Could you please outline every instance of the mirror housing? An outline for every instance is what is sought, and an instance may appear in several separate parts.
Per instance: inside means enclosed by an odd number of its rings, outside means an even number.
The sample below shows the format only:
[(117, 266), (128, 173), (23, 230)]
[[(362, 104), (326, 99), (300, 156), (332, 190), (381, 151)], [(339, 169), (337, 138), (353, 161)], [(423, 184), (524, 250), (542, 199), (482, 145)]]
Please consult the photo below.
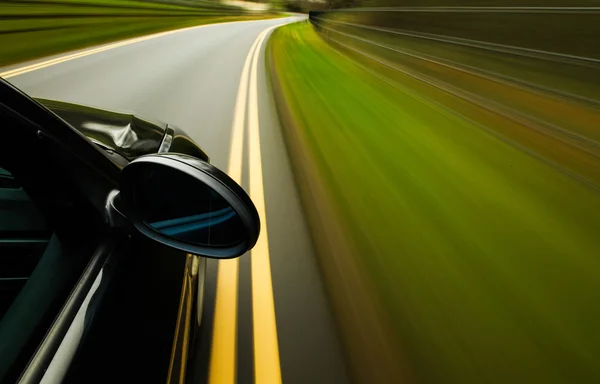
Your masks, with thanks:
[(143, 155), (127, 165), (122, 171), (119, 198), (119, 209), (140, 233), (167, 246), (200, 256), (224, 259), (238, 257), (255, 246), (260, 230), (260, 221), (256, 208), (244, 190), (226, 174), (214, 166), (191, 156), (172, 153)]

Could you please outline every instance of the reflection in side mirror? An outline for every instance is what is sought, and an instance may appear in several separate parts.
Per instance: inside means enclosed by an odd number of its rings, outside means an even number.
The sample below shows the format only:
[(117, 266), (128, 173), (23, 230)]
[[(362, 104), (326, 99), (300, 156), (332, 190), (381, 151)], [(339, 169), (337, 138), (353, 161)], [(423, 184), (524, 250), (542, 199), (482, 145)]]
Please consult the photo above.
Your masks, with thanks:
[(188, 252), (204, 256), (220, 258), (229, 258), (239, 256), (251, 248), (257, 240), (260, 225), (258, 215), (254, 206), (244, 190), (225, 174), (210, 164), (189, 156), (177, 154), (161, 154), (140, 157), (125, 167), (122, 174), (121, 197), (124, 213), (142, 233), (164, 244)]
[(134, 203), (139, 217), (144, 224), (163, 235), (182, 241), (200, 245), (220, 247), (233, 245), (243, 240), (245, 229), (239, 215), (232, 207), (230, 203), (221, 196), (209, 185), (182, 172), (175, 172), (169, 167), (144, 166), (144, 172), (136, 173), (134, 181), (136, 187), (134, 193)]
[(144, 221), (150, 227), (164, 235), (188, 242), (207, 245), (228, 245), (237, 242), (242, 231), (242, 224), (237, 213), (230, 207), (214, 211), (210, 207), (205, 213), (199, 214), (158, 221)]

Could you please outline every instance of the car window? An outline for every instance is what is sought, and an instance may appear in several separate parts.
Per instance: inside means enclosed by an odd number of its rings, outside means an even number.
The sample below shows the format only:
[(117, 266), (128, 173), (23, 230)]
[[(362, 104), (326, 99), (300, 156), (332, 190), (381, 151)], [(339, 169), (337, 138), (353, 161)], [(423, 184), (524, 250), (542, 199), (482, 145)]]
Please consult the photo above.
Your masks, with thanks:
[[(13, 379), (20, 369), (19, 365), (23, 365), (28, 361), (27, 350), (33, 350), (36, 336), (40, 334), (53, 301), (53, 288), (46, 290), (40, 282), (44, 277), (38, 278), (38, 282), (32, 281), (46, 267), (38, 268), (41, 264), (48, 264), (48, 260), (57, 257), (49, 254), (60, 252), (54, 243), (51, 247), (52, 231), (45, 218), (11, 172), (0, 165), (0, 357), (0, 380)], [(40, 262), (42, 258), (47, 259), (44, 263)]]
[(28, 280), (47, 246), (50, 239), (51, 231), (48, 227), (45, 219), (15, 178), (7, 169), (0, 167), (0, 319), (2, 318)]
[(86, 255), (81, 252), (70, 252), (69, 244), (63, 244), (47, 220), (13, 174), (0, 163), (0, 365), (0, 382), (14, 382), (25, 367), (54, 320), (86, 263)]

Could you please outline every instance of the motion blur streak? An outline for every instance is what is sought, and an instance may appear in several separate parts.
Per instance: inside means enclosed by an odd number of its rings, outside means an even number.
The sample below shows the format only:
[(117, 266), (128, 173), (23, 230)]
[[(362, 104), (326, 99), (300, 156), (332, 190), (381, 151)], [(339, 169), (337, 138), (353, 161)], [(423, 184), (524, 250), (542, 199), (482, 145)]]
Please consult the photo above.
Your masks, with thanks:
[[(239, 260), (235, 259), (219, 261), (218, 269), (214, 319), (214, 324), (209, 375), (209, 384), (232, 384), (236, 382), (236, 348), (239, 268)], [(243, 149), (245, 116), (248, 85), (248, 74), (252, 56), (264, 33), (263, 31), (254, 42), (249, 51), (243, 67), (235, 107), (229, 158), (228, 174), (232, 179), (241, 184), (242, 175)]]
[[(364, 273), (372, 294), (346, 297), (347, 286), (335, 267), (326, 275), (356, 382), (499, 383), (596, 383), (600, 377), (599, 319), (600, 223), (600, 77), (597, 10), (558, 8), (549, 11), (514, 9), (429, 9), (404, 8), (400, 9), (339, 9), (311, 13), (311, 24), (295, 24), (278, 29), (270, 39), (279, 101), (288, 107), (288, 147), (298, 147), (294, 156), (295, 171), (305, 172), (303, 203), (315, 239), (326, 238), (320, 247), (346, 251), (340, 259)], [(392, 370), (367, 338), (361, 340), (350, 308), (365, 308), (369, 301), (381, 302), (381, 328), (394, 348), (394, 361), (406, 363), (408, 381)], [(373, 380), (366, 372), (390, 372), (391, 379)], [(319, 248), (322, 266), (334, 254)], [(323, 220), (323, 201), (329, 202), (331, 210)], [(337, 236), (330, 223), (340, 223), (342, 236)], [(377, 4), (387, 5), (398, 0), (374, 0)], [(366, 327), (374, 340), (377, 327)], [(324, 196), (311, 192), (319, 187)]]
[(260, 143), (258, 105), (258, 61), (262, 44), (266, 36), (275, 26), (264, 31), (260, 39), (259, 45), (254, 54), (250, 79), (249, 112), (249, 157), (250, 179), (250, 195), (258, 211), (261, 222), (261, 234), (251, 254), (252, 292), (254, 339), (255, 380), (256, 384), (276, 384), (281, 383), (281, 373), (272, 283), (265, 204)]

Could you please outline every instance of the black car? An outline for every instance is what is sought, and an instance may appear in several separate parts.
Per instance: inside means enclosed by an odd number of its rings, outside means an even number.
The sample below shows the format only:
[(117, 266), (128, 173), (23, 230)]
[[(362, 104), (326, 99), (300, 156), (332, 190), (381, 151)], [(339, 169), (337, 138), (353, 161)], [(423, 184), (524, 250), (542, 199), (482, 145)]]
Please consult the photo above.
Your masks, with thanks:
[(151, 122), (131, 115), (49, 100), (34, 100), (0, 79), (0, 383), (116, 383), (183, 382), (196, 330), (200, 325), (206, 257), (236, 258), (254, 246), (259, 234), (259, 218), (253, 204), (241, 187), (210, 163), (207, 155), (181, 130), (169, 125)]

